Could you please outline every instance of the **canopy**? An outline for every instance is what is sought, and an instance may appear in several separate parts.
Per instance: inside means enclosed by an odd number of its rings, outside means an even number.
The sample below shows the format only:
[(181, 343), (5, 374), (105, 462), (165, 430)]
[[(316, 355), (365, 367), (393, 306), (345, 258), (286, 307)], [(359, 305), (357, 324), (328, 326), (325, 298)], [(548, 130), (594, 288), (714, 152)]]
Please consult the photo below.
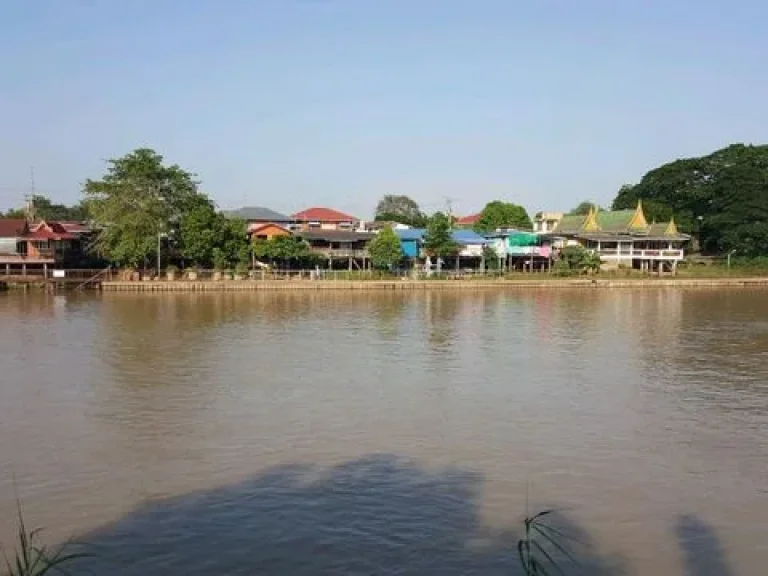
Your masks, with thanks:
[(521, 246), (519, 247), (535, 246), (539, 245), (539, 238), (536, 234), (524, 232), (513, 232), (508, 237), (508, 245), (511, 246)]

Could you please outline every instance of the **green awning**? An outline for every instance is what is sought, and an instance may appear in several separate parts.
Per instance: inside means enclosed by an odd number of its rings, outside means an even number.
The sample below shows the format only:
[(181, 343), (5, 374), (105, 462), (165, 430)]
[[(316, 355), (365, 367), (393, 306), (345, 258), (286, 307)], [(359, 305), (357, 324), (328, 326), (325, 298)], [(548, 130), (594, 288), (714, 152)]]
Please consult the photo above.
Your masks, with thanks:
[(507, 241), (509, 246), (518, 246), (522, 247), (535, 246), (539, 245), (539, 237), (535, 234), (523, 232), (516, 232), (508, 235)]

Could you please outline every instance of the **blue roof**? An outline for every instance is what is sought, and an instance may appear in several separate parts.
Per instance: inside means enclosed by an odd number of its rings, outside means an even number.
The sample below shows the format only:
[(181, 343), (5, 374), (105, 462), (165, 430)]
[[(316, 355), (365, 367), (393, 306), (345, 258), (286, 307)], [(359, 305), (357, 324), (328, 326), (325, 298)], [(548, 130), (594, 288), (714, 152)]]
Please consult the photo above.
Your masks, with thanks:
[[(466, 245), (489, 244), (489, 240), (471, 230), (458, 229), (452, 231), (452, 237), (458, 244)], [(401, 241), (421, 241), (426, 233), (426, 229), (416, 228), (411, 228), (407, 229), (396, 229), (395, 231)]]
[(465, 245), (490, 244), (489, 240), (471, 230), (462, 229), (452, 231), (452, 238), (460, 244)]
[(421, 241), (427, 230), (419, 228), (408, 228), (406, 229), (395, 229), (396, 234), (397, 234), (401, 241)]

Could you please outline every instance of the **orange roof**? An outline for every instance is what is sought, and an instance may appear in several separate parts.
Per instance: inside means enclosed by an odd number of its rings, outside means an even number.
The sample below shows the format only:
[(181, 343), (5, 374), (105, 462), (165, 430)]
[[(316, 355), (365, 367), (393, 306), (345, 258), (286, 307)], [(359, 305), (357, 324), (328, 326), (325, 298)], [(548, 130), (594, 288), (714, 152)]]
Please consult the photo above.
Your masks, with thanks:
[(286, 232), (290, 234), (290, 230), (283, 226), (279, 224), (272, 222), (268, 222), (266, 223), (255, 223), (251, 224), (248, 228), (248, 233), (254, 234), (264, 229), (269, 228), (277, 228)]
[(481, 215), (480, 213), (465, 216), (457, 218), (455, 222), (458, 225), (474, 225), (479, 219)]
[(293, 215), (293, 218), (300, 221), (338, 222), (356, 222), (360, 220), (353, 216), (332, 209), (320, 207), (314, 207), (299, 212)]

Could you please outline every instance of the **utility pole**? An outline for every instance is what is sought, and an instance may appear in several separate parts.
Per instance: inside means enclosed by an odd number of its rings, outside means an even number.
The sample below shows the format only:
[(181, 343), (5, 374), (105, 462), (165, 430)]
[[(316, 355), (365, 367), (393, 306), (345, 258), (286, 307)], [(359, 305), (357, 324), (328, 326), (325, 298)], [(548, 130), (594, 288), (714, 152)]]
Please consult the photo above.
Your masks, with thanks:
[(30, 166), (30, 192), (26, 195), (24, 208), (25, 216), (28, 222), (32, 223), (35, 219), (35, 213), (34, 200), (36, 188), (35, 187), (34, 171), (34, 167)]

